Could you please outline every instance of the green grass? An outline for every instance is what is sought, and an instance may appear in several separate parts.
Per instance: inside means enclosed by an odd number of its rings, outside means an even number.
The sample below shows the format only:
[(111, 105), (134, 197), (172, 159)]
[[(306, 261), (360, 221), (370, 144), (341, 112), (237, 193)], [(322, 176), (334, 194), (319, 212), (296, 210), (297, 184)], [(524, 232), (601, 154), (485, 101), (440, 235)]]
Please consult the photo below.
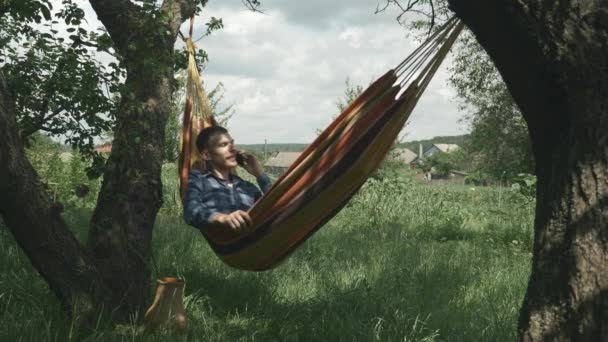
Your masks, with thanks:
[[(159, 276), (180, 276), (186, 279), (185, 305), (190, 324), (186, 335), (142, 335), (138, 325), (110, 328), (103, 325), (85, 340), (96, 341), (117, 340), (284, 341), (511, 341), (516, 339), (516, 322), (529, 274), (532, 239), (533, 204), (529, 199), (504, 189), (455, 186), (442, 187), (417, 185), (405, 178), (398, 181), (370, 180), (348, 206), (276, 269), (263, 273), (242, 272), (223, 265), (197, 231), (183, 224), (169, 194), (165, 195), (165, 206), (159, 215), (153, 237), (154, 253)], [(70, 322), (65, 319), (54, 297), (20, 251), (3, 226), (0, 230), (1, 265), (3, 272), (0, 282), (0, 317), (3, 323), (0, 340), (63, 341), (70, 339)], [(89, 209), (74, 209), (66, 213), (66, 220), (83, 239), (90, 214)], [(164, 185), (172, 189), (170, 174)]]

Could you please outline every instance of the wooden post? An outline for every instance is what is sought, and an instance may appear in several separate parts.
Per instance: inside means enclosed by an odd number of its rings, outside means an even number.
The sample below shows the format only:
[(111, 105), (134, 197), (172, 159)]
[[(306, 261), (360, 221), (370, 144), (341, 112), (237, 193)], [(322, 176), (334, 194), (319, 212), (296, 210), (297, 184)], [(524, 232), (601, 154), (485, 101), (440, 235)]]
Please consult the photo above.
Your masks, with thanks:
[(265, 139), (264, 148), (264, 161), (268, 160), (267, 159), (267, 139)]

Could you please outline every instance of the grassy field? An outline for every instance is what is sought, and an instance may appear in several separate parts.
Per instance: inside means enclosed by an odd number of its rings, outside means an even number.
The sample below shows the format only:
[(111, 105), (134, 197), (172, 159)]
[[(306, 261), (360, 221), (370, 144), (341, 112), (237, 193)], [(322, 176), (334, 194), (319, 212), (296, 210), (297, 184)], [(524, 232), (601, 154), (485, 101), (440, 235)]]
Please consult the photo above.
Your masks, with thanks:
[[(91, 341), (156, 341), (179, 340), (225, 341), (513, 341), (516, 337), (517, 314), (525, 292), (531, 258), (533, 203), (530, 199), (506, 189), (419, 185), (406, 178), (395, 180), (370, 180), (345, 209), (276, 269), (261, 273), (242, 272), (225, 267), (215, 256), (197, 231), (183, 224), (171, 193), (167, 193), (154, 233), (154, 255), (157, 266), (154, 276), (179, 276), (187, 279), (185, 303), (190, 325), (186, 335), (176, 336), (168, 334), (143, 335), (138, 325), (109, 328), (101, 321), (97, 332), (84, 340)], [(0, 279), (0, 341), (62, 341), (76, 339), (70, 324), (64, 317), (54, 297), (20, 251), (5, 227), (0, 227), (0, 264), (3, 275)], [(65, 218), (82, 239), (92, 211), (82, 208), (66, 211)], [(174, 188), (169, 176), (165, 182), (167, 187)]]

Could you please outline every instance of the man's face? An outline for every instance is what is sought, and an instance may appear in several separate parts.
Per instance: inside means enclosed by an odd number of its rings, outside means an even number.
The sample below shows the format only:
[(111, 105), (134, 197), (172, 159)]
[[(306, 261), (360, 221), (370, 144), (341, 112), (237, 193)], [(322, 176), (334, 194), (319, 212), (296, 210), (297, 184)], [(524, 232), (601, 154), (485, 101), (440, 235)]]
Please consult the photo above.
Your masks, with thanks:
[(211, 137), (208, 148), (204, 149), (202, 153), (204, 159), (211, 163), (214, 168), (219, 169), (228, 169), (237, 167), (236, 155), (236, 151), (234, 148), (234, 141), (229, 134), (221, 134)]

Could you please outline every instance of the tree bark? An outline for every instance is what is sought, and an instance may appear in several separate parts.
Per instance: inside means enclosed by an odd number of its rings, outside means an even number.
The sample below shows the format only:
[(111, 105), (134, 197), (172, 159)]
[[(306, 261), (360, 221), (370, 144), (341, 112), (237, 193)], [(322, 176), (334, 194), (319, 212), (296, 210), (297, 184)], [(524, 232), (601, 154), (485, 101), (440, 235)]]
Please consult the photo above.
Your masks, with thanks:
[(604, 1), (563, 1), (450, 0), (451, 7), (472, 31), (495, 63), (527, 122), (536, 162), (537, 186), (537, 203), (534, 226), (535, 237), (531, 277), (520, 314), (519, 335), (522, 341), (602, 341), (608, 339), (608, 4)]
[(159, 10), (164, 14), (146, 13), (128, 0), (91, 0), (91, 4), (108, 31), (127, 71), (127, 77), (122, 95), (120, 113), (116, 113), (117, 125), (112, 152), (106, 166), (103, 183), (91, 222), (87, 248), (83, 247), (69, 230), (62, 218), (60, 204), (52, 203), (35, 171), (27, 159), (18, 133), (12, 101), (2, 73), (0, 79), (0, 214), (20, 246), (66, 308), (78, 318), (93, 323), (101, 309), (111, 313), (114, 322), (130, 321), (134, 316), (143, 317), (143, 311), (149, 303), (151, 279), (149, 266), (152, 231), (157, 212), (162, 203), (161, 167), (164, 145), (164, 127), (168, 117), (173, 90), (174, 46), (181, 23), (195, 13), (197, 3), (193, 0), (165, 0)]
[[(111, 296), (108, 300), (114, 310), (114, 321), (128, 321), (134, 313), (142, 313), (149, 304), (151, 279), (150, 261), (152, 232), (157, 213), (162, 203), (161, 167), (163, 159), (165, 126), (169, 114), (173, 87), (173, 49), (180, 24), (195, 11), (194, 1), (165, 1), (160, 9), (167, 15), (164, 21), (146, 15), (126, 0), (100, 0), (90, 2), (116, 44), (127, 71), (127, 77), (123, 94), (111, 153), (104, 171), (104, 178), (91, 223), (88, 245), (92, 251), (102, 276), (111, 287)], [(115, 15), (116, 11), (122, 11), (120, 18)]]
[(35, 268), (47, 282), (51, 290), (61, 300), (62, 304), (74, 319), (82, 321), (85, 325), (94, 321), (98, 312), (97, 300), (105, 295), (103, 282), (98, 275), (92, 258), (68, 228), (61, 216), (61, 206), (57, 203), (52, 203), (37, 174), (25, 156), (25, 152), (18, 133), (13, 105), (4, 76), (0, 68), (0, 134), (2, 138), (0, 148), (0, 214), (11, 232)]

